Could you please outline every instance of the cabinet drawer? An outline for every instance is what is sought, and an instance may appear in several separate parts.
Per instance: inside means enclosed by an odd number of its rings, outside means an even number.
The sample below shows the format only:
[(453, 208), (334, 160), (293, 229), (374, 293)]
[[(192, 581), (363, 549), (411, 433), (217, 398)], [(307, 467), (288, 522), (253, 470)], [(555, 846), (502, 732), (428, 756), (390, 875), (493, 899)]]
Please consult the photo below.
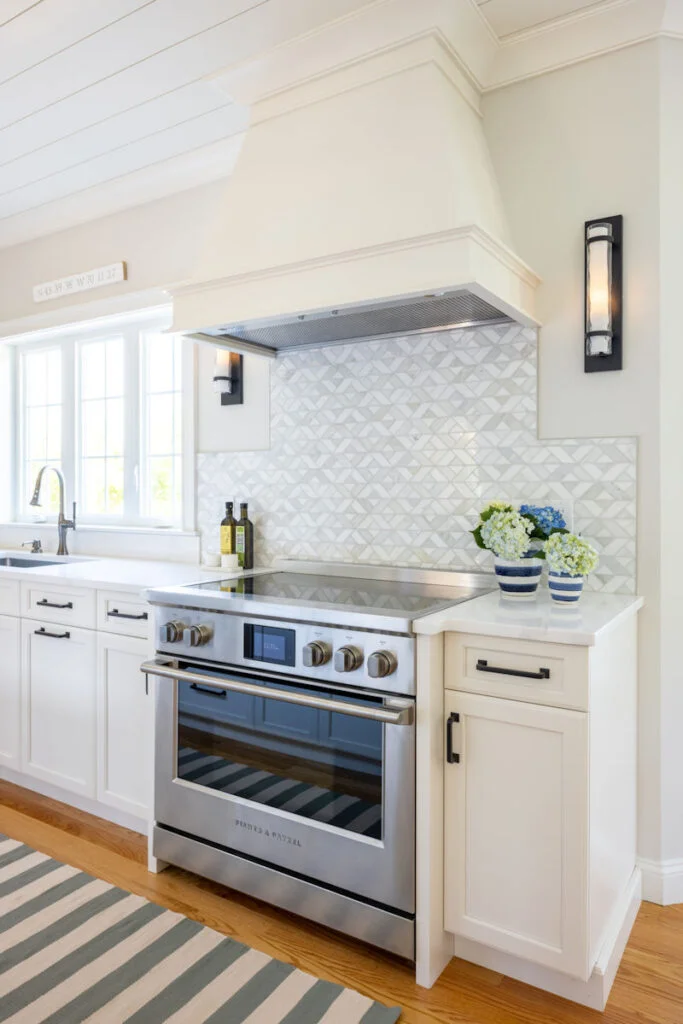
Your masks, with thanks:
[(461, 634), (447, 634), (445, 649), (445, 685), (447, 689), (454, 689), (545, 705), (587, 710), (589, 681), (587, 648), (547, 643)]
[(102, 631), (146, 639), (151, 636), (151, 610), (148, 603), (132, 594), (110, 591), (97, 591), (97, 628)]
[(91, 628), (96, 628), (95, 590), (82, 588), (63, 587), (26, 582), (22, 586), (22, 614), (31, 618), (47, 622)]
[(19, 581), (13, 580), (0, 580), (0, 614), (19, 617), (20, 613), (20, 609), (19, 605), (20, 599), (20, 585)]

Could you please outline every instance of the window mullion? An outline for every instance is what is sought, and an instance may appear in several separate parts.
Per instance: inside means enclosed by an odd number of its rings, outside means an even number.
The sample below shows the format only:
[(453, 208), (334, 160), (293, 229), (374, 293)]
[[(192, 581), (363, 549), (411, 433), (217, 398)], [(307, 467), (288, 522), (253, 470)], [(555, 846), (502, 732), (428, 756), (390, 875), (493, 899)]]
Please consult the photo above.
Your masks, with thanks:
[[(76, 346), (74, 340), (67, 340), (61, 345), (62, 362), (62, 470), (65, 480), (67, 495), (65, 500), (80, 501), (80, 474), (76, 471), (79, 464), (79, 445), (78, 428), (80, 420), (80, 398), (77, 375), (76, 360)], [(68, 506), (66, 512), (68, 517), (69, 513)]]
[(137, 329), (133, 328), (124, 332), (125, 344), (125, 392), (124, 410), (125, 423), (124, 446), (124, 519), (129, 522), (138, 520), (140, 516), (139, 464), (140, 460), (140, 396), (141, 392), (140, 385), (141, 347), (140, 334)]

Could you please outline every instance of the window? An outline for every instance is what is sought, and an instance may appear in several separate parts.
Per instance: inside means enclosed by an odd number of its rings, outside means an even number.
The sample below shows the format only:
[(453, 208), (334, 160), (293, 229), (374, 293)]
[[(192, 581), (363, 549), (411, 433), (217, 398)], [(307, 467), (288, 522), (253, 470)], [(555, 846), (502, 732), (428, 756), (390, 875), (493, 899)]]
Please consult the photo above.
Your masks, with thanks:
[[(33, 519), (37, 510), (28, 505), (38, 470), (45, 464), (62, 469), (69, 497), (75, 495), (80, 523), (188, 528), (189, 501), (185, 501), (189, 428), (192, 407), (190, 343), (162, 333), (157, 325), (124, 323), (114, 330), (92, 329), (20, 346), (17, 362), (18, 376), (20, 492), (16, 503), (18, 519)], [(55, 513), (58, 509), (57, 477), (50, 473), (45, 477), (42, 512)]]

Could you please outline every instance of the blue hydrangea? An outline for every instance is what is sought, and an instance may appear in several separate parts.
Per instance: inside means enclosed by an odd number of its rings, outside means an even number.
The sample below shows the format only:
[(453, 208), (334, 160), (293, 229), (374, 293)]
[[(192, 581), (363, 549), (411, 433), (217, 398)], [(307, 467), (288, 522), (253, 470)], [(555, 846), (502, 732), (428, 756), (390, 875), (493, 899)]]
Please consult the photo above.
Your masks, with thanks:
[(520, 514), (533, 516), (537, 523), (540, 530), (548, 537), (553, 530), (566, 529), (566, 522), (561, 512), (550, 505), (542, 507), (525, 504), (520, 506)]

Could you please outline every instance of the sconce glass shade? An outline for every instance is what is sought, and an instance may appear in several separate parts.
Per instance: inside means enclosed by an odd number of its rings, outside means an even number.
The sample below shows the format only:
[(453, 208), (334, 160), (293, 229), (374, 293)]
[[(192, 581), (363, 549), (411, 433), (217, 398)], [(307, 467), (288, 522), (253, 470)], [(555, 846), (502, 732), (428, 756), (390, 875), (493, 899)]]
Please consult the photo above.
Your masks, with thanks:
[(228, 394), (232, 393), (233, 385), (233, 353), (224, 349), (217, 348), (216, 352), (215, 365), (213, 380), (214, 392), (221, 394)]
[(586, 230), (586, 310), (585, 314), (586, 352), (587, 356), (607, 356), (612, 353), (613, 337), (613, 315), (612, 306), (613, 284), (613, 271), (612, 260), (614, 239), (612, 225), (608, 223), (592, 223)]

